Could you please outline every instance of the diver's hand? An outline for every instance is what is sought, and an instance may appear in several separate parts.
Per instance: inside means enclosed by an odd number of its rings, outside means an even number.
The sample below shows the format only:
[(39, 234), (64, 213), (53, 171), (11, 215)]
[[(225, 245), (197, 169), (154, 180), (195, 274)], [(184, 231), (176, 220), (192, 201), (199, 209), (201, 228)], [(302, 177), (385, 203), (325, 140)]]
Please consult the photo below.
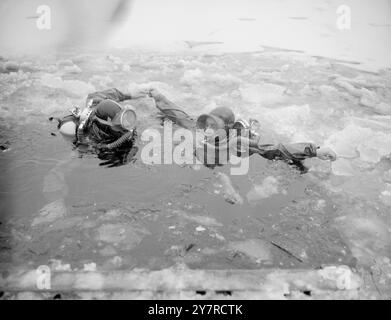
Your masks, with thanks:
[(328, 160), (335, 161), (337, 158), (337, 156), (335, 152), (331, 149), (327, 147), (323, 147), (318, 149), (317, 150), (317, 157), (322, 160)]
[(136, 160), (136, 155), (138, 151), (138, 147), (135, 146), (130, 149), (124, 150), (113, 150), (99, 153), (98, 158), (104, 161), (99, 164), (99, 166), (103, 166), (109, 168), (116, 167), (128, 164), (129, 163), (134, 163)]
[(101, 152), (108, 151), (107, 144), (103, 143), (98, 143), (96, 146), (97, 149)]
[(149, 87), (148, 92), (149, 97), (154, 98), (158, 98), (162, 95), (161, 94), (156, 88), (150, 88)]
[(130, 94), (132, 98), (133, 99), (137, 99), (147, 97), (149, 94), (150, 88), (136, 88), (131, 90), (130, 89)]

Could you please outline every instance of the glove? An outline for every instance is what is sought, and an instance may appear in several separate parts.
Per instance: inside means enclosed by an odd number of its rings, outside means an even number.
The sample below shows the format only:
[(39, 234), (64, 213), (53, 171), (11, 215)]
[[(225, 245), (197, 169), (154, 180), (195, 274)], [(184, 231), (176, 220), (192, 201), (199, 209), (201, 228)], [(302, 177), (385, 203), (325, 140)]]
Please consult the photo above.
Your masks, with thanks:
[(105, 160), (98, 165), (100, 166), (105, 166), (109, 168), (121, 166), (131, 162), (135, 162), (136, 160), (135, 155), (136, 155), (138, 151), (138, 147), (133, 147), (133, 148), (125, 150), (118, 150), (105, 152), (101, 152), (98, 156), (99, 160)]
[(335, 152), (331, 149), (327, 147), (325, 147), (317, 149), (316, 154), (319, 159), (324, 160), (328, 160), (335, 161), (337, 158), (337, 156)]
[(101, 152), (107, 151), (108, 149), (106, 144), (102, 143), (98, 143), (96, 147), (97, 147), (97, 149)]

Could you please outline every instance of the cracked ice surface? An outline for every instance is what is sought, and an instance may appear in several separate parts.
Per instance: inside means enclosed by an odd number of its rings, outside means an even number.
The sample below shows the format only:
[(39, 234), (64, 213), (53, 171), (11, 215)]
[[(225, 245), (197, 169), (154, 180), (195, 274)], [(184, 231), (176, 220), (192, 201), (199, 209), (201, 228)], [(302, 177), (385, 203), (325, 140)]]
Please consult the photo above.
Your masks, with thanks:
[[(179, 260), (197, 268), (252, 268), (267, 267), (271, 260), (280, 267), (303, 261), (312, 267), (319, 263), (343, 261), (348, 264), (349, 249), (358, 266), (380, 270), (388, 269), (391, 246), (391, 190), (390, 181), (391, 159), (391, 74), (388, 69), (369, 74), (328, 59), (310, 57), (303, 54), (268, 50), (262, 52), (214, 55), (204, 54), (156, 54), (119, 50), (109, 53), (17, 58), (5, 57), (1, 59), (0, 90), (0, 110), (1, 144), (5, 148), (0, 159), (6, 183), (2, 184), (2, 222), (12, 221), (12, 231), (5, 231), (5, 236), (12, 235), (13, 243), (4, 248), (15, 248), (18, 252), (3, 251), (4, 261), (29, 261), (34, 265), (35, 257), (43, 264), (57, 252), (65, 263), (72, 262), (82, 268), (96, 262), (96, 267), (109, 269), (143, 267), (154, 269), (170, 266)], [(126, 174), (129, 167), (103, 171), (92, 158), (66, 160), (72, 147), (60, 138), (50, 136), (50, 132), (56, 132), (55, 125), (46, 121), (50, 115), (62, 116), (73, 104), (82, 105), (88, 92), (104, 89), (108, 86), (130, 89), (152, 84), (194, 116), (220, 105), (232, 108), (238, 117), (255, 118), (261, 122), (261, 139), (266, 143), (308, 141), (334, 148), (340, 157), (334, 164), (313, 159), (305, 163), (311, 168), (305, 177), (298, 177), (282, 165), (262, 167), (264, 174), (247, 182), (237, 181), (235, 187), (241, 200), (236, 204), (226, 204), (223, 196), (229, 187), (223, 184), (213, 190), (216, 180), (202, 169), (199, 174), (189, 173), (184, 167), (162, 173), (159, 167), (145, 168), (137, 163), (130, 181)], [(324, 191), (312, 193), (305, 199), (298, 199), (294, 206), (274, 209), (277, 213), (260, 217), (263, 223), (233, 224), (223, 215), (245, 219), (252, 209), (247, 202), (268, 203), (280, 195), (288, 197), (291, 193), (288, 181), (303, 179)], [(134, 102), (143, 127), (159, 126), (152, 116), (156, 111), (149, 98)], [(215, 216), (209, 216), (213, 206), (202, 205), (196, 194), (204, 190), (208, 197), (220, 197)], [(335, 216), (325, 217), (324, 204), (326, 195), (334, 205)], [(287, 257), (270, 244), (270, 238), (298, 258)], [(308, 231), (317, 238), (300, 240), (293, 234)], [(385, 286), (390, 283), (388, 273), (379, 271), (379, 279)], [(322, 249), (323, 258), (318, 256), (311, 240), (318, 245), (329, 244)], [(125, 200), (133, 194), (137, 203), (134, 208)], [(268, 239), (255, 240), (263, 227)], [(338, 232), (338, 237), (325, 227), (331, 222)], [(180, 190), (180, 196), (169, 202), (172, 193)], [(102, 187), (100, 181), (112, 181), (116, 181)], [(184, 175), (178, 181), (177, 169)], [(317, 233), (319, 225), (327, 229)], [(201, 224), (203, 232), (195, 232)]]

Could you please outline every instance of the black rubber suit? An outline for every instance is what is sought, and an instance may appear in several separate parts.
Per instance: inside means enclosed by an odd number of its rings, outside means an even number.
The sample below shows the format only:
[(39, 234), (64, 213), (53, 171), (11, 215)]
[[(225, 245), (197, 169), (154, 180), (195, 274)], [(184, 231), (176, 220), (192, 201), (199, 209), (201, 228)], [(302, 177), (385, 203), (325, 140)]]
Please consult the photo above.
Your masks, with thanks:
[(117, 103), (122, 101), (132, 99), (131, 95), (126, 95), (114, 88), (90, 94), (87, 98), (87, 102), (92, 102), (91, 107), (93, 111), (82, 131), (78, 130), (77, 135), (77, 144), (90, 144), (95, 146), (99, 159), (105, 161), (99, 165), (108, 165), (109, 167), (121, 165), (131, 161), (138, 150), (134, 143), (136, 135), (135, 131), (130, 132), (125, 130), (121, 132), (114, 130), (104, 122), (114, 118), (115, 115), (122, 110), (121, 106)]

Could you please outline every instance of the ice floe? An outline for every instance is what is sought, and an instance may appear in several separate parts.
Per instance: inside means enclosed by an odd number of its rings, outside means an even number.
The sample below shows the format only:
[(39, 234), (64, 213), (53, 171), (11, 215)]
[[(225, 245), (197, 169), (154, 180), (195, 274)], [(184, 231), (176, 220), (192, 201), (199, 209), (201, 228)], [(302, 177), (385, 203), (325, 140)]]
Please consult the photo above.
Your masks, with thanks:
[(64, 90), (69, 93), (81, 98), (85, 98), (90, 93), (96, 91), (94, 85), (78, 80), (64, 80), (60, 77), (49, 74), (44, 74), (41, 79), (42, 85), (50, 88), (54, 88)]
[(258, 106), (270, 106), (274, 104), (285, 102), (287, 97), (284, 94), (286, 88), (278, 85), (268, 83), (260, 84), (250, 84), (252, 83), (243, 85), (239, 89), (243, 100), (257, 105)]
[(48, 224), (53, 222), (64, 217), (65, 216), (67, 211), (65, 205), (64, 200), (60, 199), (50, 203), (45, 206), (39, 211), (39, 215), (33, 219), (32, 223), (32, 227), (35, 227), (44, 224)]
[(258, 239), (248, 239), (250, 240), (239, 241), (229, 243), (229, 249), (241, 252), (258, 262), (265, 261), (269, 261), (273, 258), (270, 251), (271, 247), (270, 244), (262, 240)]
[(349, 124), (342, 130), (336, 132), (329, 137), (325, 142), (325, 144), (331, 147), (336, 151), (337, 155), (350, 158), (360, 157), (364, 161), (375, 163), (380, 161), (382, 157), (388, 156), (391, 152), (391, 134), (387, 134), (383, 132), (377, 131), (354, 124)]
[(272, 176), (268, 176), (263, 180), (262, 184), (258, 184), (253, 186), (253, 187), (247, 194), (247, 198), (249, 202), (258, 201), (279, 193), (279, 184), (278, 180), (274, 177)]

